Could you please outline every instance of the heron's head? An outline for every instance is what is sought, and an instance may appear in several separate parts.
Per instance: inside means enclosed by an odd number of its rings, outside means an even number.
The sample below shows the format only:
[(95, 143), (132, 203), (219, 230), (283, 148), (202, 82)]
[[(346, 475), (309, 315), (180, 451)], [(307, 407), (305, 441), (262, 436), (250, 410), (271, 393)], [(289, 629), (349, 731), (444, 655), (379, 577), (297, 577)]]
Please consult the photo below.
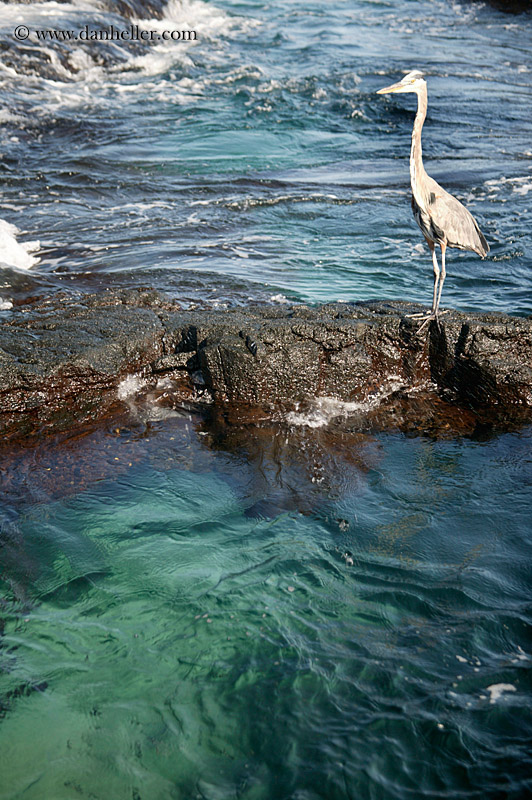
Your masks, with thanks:
[(416, 70), (409, 73), (403, 77), (401, 81), (381, 89), (376, 92), (379, 94), (396, 93), (417, 92), (426, 85), (422, 72)]

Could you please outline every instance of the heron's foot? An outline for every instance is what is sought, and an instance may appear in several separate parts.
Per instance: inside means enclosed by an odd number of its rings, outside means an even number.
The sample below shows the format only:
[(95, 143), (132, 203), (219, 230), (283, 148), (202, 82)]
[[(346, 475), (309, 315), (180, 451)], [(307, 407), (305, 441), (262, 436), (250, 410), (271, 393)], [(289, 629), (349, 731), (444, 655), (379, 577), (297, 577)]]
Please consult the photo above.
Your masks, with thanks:
[(439, 317), (444, 314), (449, 312), (447, 311), (449, 310), (437, 311), (432, 310), (428, 313), (418, 313), (405, 315), (407, 318), (419, 320), (422, 324), (420, 326), (417, 330), (417, 333), (421, 333), (434, 319), (439, 327)]
[(438, 318), (436, 317), (450, 312), (446, 309), (437, 312), (437, 315), (432, 311), (427, 314), (426, 312), (419, 312), (405, 315), (406, 318), (414, 319), (418, 319), (423, 321)]
[(448, 309), (443, 311), (432, 311), (427, 315), (422, 318), (422, 323), (417, 331), (418, 335), (420, 333), (434, 320), (439, 328), (439, 323), (440, 323), (439, 319), (440, 315), (445, 314), (443, 313), (448, 313)]
[(421, 318), (423, 319), (422, 323), (417, 330), (418, 335), (420, 333), (434, 320), (438, 323), (438, 317), (435, 312), (431, 312), (431, 313)]

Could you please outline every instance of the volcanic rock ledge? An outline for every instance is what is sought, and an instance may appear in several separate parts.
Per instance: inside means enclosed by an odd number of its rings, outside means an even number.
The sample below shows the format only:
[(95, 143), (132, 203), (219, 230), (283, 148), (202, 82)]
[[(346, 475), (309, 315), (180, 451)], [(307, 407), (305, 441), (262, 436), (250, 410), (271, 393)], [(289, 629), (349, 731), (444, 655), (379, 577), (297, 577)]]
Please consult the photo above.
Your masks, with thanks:
[(25, 436), (72, 428), (120, 408), (119, 385), (127, 375), (137, 374), (154, 402), (166, 405), (225, 409), (231, 417), (285, 411), (310, 404), (317, 397), (327, 396), (357, 404), (359, 428), (394, 429), (423, 433), (471, 433), (488, 425), (503, 430), (532, 420), (532, 320), (491, 313), (469, 314), (451, 311), (419, 335), (419, 323), (406, 316), (420, 307), (402, 302), (375, 302), (318, 306), (262, 307), (221, 311), (185, 311), (153, 290), (108, 291), (74, 300), (64, 297), (24, 305), (5, 313), (0, 333), (0, 429), (4, 436)]

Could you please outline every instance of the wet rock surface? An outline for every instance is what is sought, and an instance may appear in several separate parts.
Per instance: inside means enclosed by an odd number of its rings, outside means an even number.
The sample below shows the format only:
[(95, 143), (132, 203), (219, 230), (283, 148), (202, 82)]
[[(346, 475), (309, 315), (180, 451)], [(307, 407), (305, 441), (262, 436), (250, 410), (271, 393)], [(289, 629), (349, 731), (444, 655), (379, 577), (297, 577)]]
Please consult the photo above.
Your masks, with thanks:
[(469, 434), (514, 427), (532, 420), (532, 320), (499, 314), (450, 312), (420, 333), (419, 323), (406, 315), (421, 310), (417, 305), (399, 302), (258, 307), (220, 311), (185, 310), (153, 290), (106, 291), (76, 299), (60, 297), (42, 302), (35, 300), (3, 313), (0, 335), (0, 428), (4, 436), (27, 436), (70, 429), (124, 410), (136, 394), (153, 409), (200, 408), (211, 416), (250, 425), (296, 413), (301, 425), (315, 410), (320, 397), (340, 401), (328, 415), (353, 430), (397, 430), (434, 435)]
[(489, 5), (503, 12), (511, 14), (518, 14), (532, 10), (532, 0), (488, 0)]

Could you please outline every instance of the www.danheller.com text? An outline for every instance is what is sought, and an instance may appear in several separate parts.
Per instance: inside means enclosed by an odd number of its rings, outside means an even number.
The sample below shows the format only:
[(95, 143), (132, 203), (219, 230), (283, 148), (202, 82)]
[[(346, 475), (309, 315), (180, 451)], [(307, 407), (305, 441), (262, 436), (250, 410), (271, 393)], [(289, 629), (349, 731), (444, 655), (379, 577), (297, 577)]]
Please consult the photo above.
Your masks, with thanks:
[(33, 32), (35, 39), (39, 41), (121, 41), (197, 41), (197, 33), (193, 30), (166, 30), (160, 31), (143, 29), (136, 24), (132, 24), (128, 27), (120, 29), (112, 25), (104, 29), (92, 29), (87, 26), (78, 30), (57, 30), (49, 29), (32, 31), (25, 25), (18, 26), (14, 31), (15, 38), (19, 40), (27, 40)]

